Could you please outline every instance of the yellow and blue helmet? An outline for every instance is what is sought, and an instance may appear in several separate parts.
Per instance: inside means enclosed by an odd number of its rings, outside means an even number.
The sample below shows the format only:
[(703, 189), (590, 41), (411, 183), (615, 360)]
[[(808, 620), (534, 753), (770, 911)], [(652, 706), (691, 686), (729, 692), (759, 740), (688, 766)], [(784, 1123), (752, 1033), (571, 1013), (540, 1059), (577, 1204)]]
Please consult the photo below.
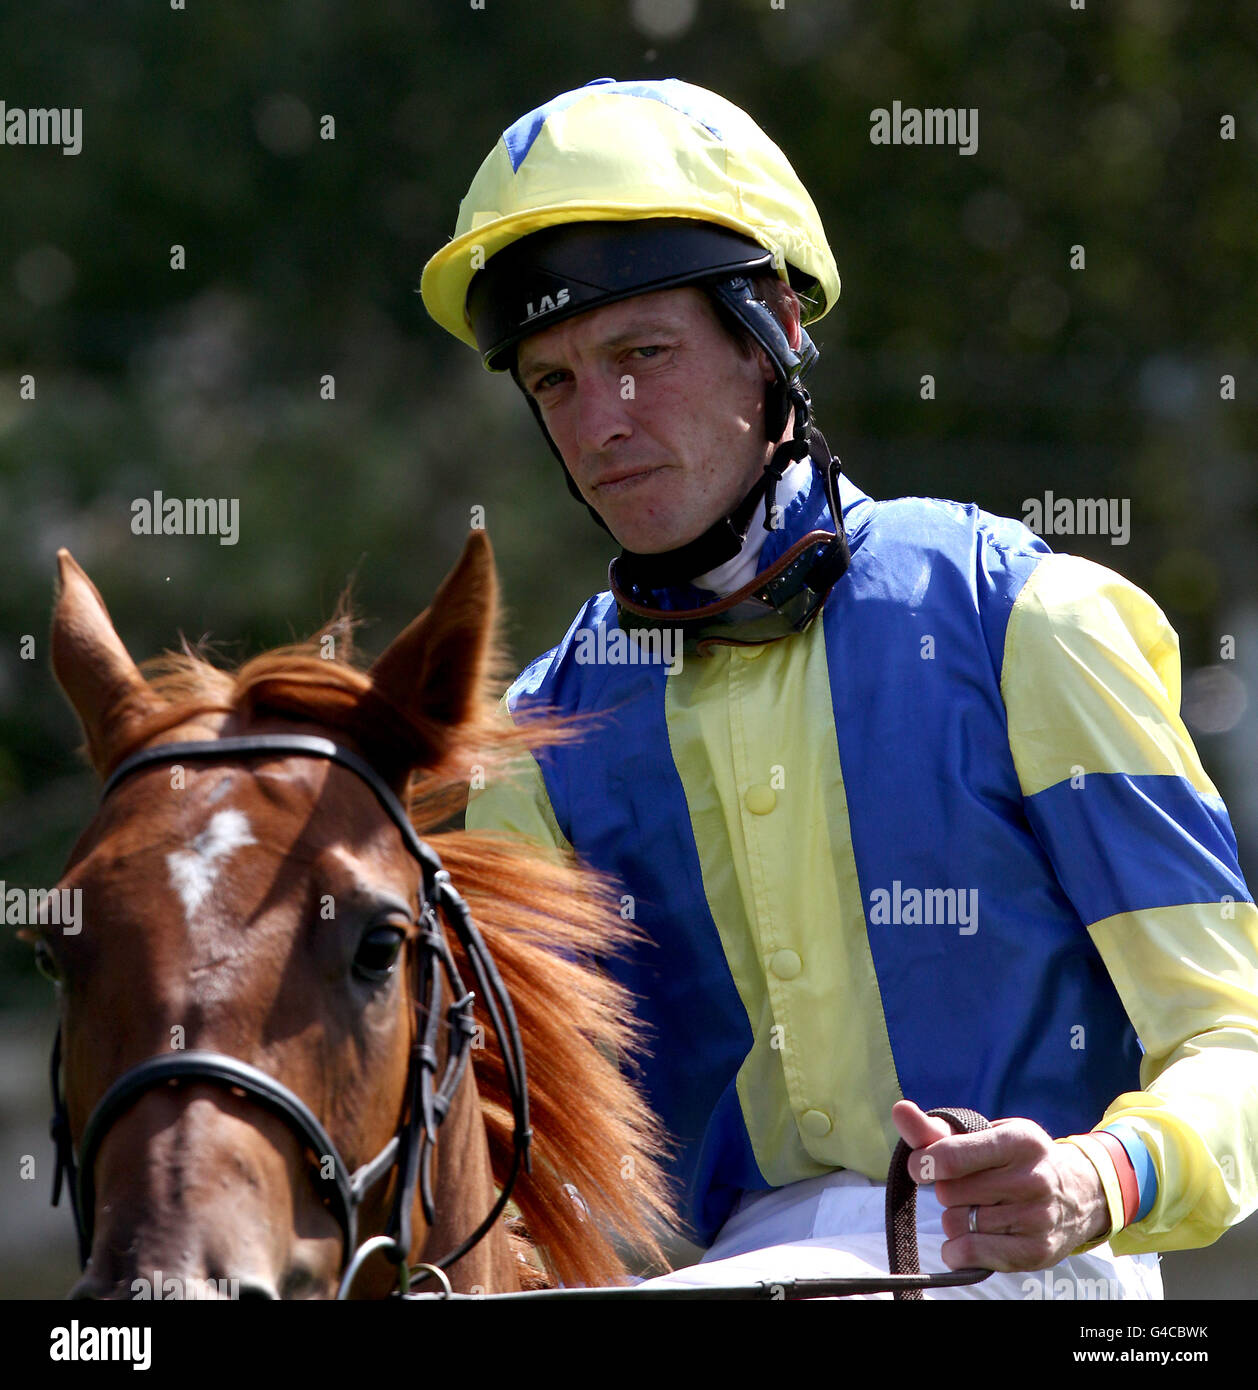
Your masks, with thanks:
[(746, 113), (717, 94), (675, 79), (624, 82), (604, 77), (554, 98), (509, 126), (481, 166), (461, 204), (454, 238), (431, 258), (422, 273), (421, 292), (427, 310), (440, 326), (479, 351), (489, 370), (508, 369), (521, 338), (612, 300), (699, 281), (774, 271), (800, 294), (805, 325), (826, 313), (839, 295), (840, 280), (816, 207), (785, 156)]

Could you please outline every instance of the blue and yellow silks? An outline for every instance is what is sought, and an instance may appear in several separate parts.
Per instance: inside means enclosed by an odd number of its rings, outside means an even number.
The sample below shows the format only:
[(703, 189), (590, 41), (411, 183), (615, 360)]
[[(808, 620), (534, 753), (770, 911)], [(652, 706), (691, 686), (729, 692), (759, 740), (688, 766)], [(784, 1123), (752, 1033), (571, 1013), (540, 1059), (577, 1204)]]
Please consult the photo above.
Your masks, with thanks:
[[(687, 652), (682, 666), (578, 662), (578, 634), (618, 620), (608, 593), (587, 601), (558, 647), (528, 666), (506, 696), (508, 710), (603, 711), (601, 726), (577, 747), (547, 752), (472, 798), (468, 828), (510, 830), (565, 849), (619, 879), (650, 942), (608, 968), (641, 999), (648, 1097), (680, 1146), (674, 1169), (695, 1239), (709, 1244), (742, 1190), (778, 1186), (844, 1166), (881, 1179), (897, 1137), (889, 1113), (896, 1099), (973, 1108), (991, 1117), (1029, 1117), (1058, 1138), (1118, 1122), (1147, 1147), (1158, 1181), (1152, 1209), (1110, 1242), (1119, 1254), (1207, 1245), (1258, 1204), (1258, 915), (1239, 868), (1232, 825), (1179, 717), (1178, 640), (1154, 602), (1113, 571), (1053, 552), (1019, 523), (951, 502), (914, 498), (875, 503), (844, 479), (841, 493), (853, 560), (811, 628), (762, 646)], [(764, 543), (761, 571), (827, 516), (817, 475)]]

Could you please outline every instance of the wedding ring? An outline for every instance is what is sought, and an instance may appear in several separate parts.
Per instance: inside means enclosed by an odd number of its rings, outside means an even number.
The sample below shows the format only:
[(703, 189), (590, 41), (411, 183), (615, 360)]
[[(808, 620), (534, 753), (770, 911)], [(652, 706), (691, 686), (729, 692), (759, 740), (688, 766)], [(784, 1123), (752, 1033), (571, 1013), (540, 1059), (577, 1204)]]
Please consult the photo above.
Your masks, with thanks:
[(979, 1233), (978, 1229), (977, 1218), (979, 1207), (976, 1205), (972, 1205), (969, 1210), (969, 1215), (968, 1228), (970, 1233)]

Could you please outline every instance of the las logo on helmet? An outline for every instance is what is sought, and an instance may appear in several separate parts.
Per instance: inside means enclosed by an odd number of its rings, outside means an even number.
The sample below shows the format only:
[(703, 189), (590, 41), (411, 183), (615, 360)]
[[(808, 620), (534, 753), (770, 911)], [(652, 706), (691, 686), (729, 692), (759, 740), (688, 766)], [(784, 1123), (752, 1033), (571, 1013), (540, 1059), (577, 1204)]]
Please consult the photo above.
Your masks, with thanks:
[(537, 317), (563, 307), (568, 303), (570, 297), (568, 289), (560, 289), (555, 297), (543, 294), (536, 309), (530, 300), (527, 304), (526, 319), (530, 320)]

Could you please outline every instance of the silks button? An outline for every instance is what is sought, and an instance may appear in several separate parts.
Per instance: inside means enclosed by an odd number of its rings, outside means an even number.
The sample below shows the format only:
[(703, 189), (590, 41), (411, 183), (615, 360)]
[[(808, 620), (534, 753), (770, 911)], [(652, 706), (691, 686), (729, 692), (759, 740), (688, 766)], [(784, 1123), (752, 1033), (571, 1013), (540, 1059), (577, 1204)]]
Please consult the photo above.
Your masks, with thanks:
[(802, 958), (793, 950), (788, 948), (779, 950), (771, 957), (770, 968), (777, 977), (784, 980), (790, 980), (795, 978), (802, 972)]
[(832, 1129), (832, 1120), (823, 1110), (811, 1109), (804, 1112), (799, 1118), (799, 1128), (808, 1137), (819, 1139), (829, 1134)]
[(772, 788), (765, 784), (757, 784), (749, 788), (745, 795), (745, 803), (748, 810), (757, 815), (765, 815), (771, 812), (776, 806), (776, 794)]

